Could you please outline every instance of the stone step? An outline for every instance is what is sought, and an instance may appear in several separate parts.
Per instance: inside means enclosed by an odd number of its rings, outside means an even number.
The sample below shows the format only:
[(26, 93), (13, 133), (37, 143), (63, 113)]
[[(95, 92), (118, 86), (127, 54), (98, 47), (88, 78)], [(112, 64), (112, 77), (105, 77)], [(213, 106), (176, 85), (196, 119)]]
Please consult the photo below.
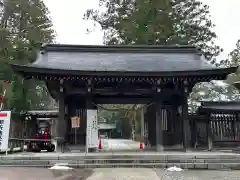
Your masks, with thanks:
[[(130, 167), (128, 168), (133, 167), (138, 168), (136, 167), (143, 168), (166, 168), (174, 166), (180, 167), (184, 169), (206, 169), (213, 170), (228, 169), (240, 170), (240, 166), (239, 163), (105, 163), (88, 164), (71, 162), (67, 164), (69, 167), (78, 168), (105, 168)], [(41, 161), (43, 162), (35, 161), (27, 161), (23, 162), (17, 161), (19, 162), (14, 161), (16, 162), (10, 162), (0, 163), (0, 167), (50, 167), (54, 165), (49, 161)]]
[(139, 159), (123, 159), (125, 158), (119, 159), (114, 159), (83, 159), (79, 160), (75, 159), (55, 160), (47, 159), (12, 159), (0, 160), (0, 165), (19, 165), (25, 165), (23, 164), (30, 165), (53, 165), (57, 163), (78, 164), (83, 164), (87, 165), (96, 164), (104, 165), (109, 164), (151, 164), (149, 165), (158, 164), (240, 164), (240, 160), (238, 159), (173, 159), (165, 160)]
[(199, 159), (183, 160), (185, 159), (179, 160), (147, 160), (129, 159), (100, 159), (102, 160), (97, 159), (95, 160), (0, 160), (0, 166), (1, 164), (10, 163), (25, 163), (32, 162), (53, 164), (60, 163), (75, 163), (80, 164), (78, 163), (91, 164), (103, 164), (126, 163), (131, 163), (140, 164), (147, 163), (151, 164), (160, 163), (202, 163), (239, 163), (240, 165), (240, 160), (234, 159), (223, 159), (225, 160), (219, 159), (211, 159), (213, 160), (207, 159)]
[(149, 159), (86, 159), (84, 160), (85, 164), (89, 164), (94, 163), (94, 164), (99, 163), (240, 163), (240, 160), (238, 159), (173, 159), (163, 160), (159, 160), (153, 159), (155, 160)]
[(12, 156), (14, 155), (4, 156), (0, 156), (0, 161), (3, 160), (108, 160), (119, 159), (124, 160), (122, 159), (129, 160), (157, 160), (161, 161), (180, 160), (220, 160), (218, 159), (225, 160), (229, 160), (231, 159), (240, 161), (240, 156), (239, 154), (233, 155), (186, 155), (149, 155), (144, 154), (134, 155), (121, 155), (109, 154), (105, 155), (101, 154), (87, 155), (75, 153), (76, 154), (70, 155), (47, 155), (49, 154), (43, 155), (18, 155)]
[(31, 154), (23, 154), (3, 156), (0, 157), (0, 166), (8, 166), (41, 167), (47, 167), (52, 166), (57, 163), (66, 163), (72, 166), (77, 167), (90, 167), (94, 168), (101, 167), (147, 167), (151, 168), (154, 167), (164, 168), (176, 165), (185, 168), (192, 169), (190, 168), (199, 169), (238, 169), (240, 162), (240, 154), (208, 153), (203, 154), (199, 153), (173, 153), (156, 154), (147, 153), (127, 154), (101, 153), (87, 154), (81, 153), (57, 154), (45, 153), (39, 154), (33, 153)]

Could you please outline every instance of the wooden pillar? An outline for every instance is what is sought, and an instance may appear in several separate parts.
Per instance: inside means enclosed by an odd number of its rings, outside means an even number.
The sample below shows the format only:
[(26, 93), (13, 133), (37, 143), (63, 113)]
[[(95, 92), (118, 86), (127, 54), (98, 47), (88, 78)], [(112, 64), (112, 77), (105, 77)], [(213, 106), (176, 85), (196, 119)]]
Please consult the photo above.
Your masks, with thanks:
[(154, 98), (155, 106), (155, 111), (156, 131), (156, 151), (159, 152), (163, 151), (163, 129), (162, 124), (163, 126), (162, 117), (162, 100), (161, 96), (162, 92), (161, 85), (161, 80), (157, 80), (156, 85), (156, 93)]
[(151, 120), (149, 113), (150, 115), (149, 110), (151, 109), (152, 105), (148, 104), (145, 111), (144, 117), (145, 125), (144, 124), (145, 128), (145, 145), (147, 148), (151, 148), (152, 144), (153, 145), (150, 138), (151, 136), (152, 131), (150, 129), (150, 118)]
[(237, 114), (235, 111), (234, 116), (232, 119), (232, 135), (234, 140), (236, 140), (237, 136), (236, 129), (236, 124), (238, 121), (238, 112)]
[(140, 123), (141, 131), (141, 137), (144, 137), (145, 135), (145, 128), (144, 115), (145, 108), (143, 107), (141, 107), (141, 118), (140, 116), (141, 120), (141, 125)]
[(59, 112), (58, 119), (56, 125), (57, 126), (56, 130), (56, 134), (57, 144), (61, 146), (64, 140), (65, 132), (64, 134), (65, 130), (64, 128), (66, 128), (65, 123), (65, 109), (64, 94), (60, 93), (59, 100)]
[(194, 116), (193, 115), (190, 123), (191, 133), (191, 146), (194, 148), (196, 148), (197, 142), (197, 118)]
[(173, 143), (174, 147), (179, 149), (182, 148), (181, 131), (182, 133), (181, 127), (181, 123), (180, 119), (178, 106), (179, 106), (178, 101), (175, 100), (174, 104), (175, 103), (172, 107), (173, 108), (172, 111), (172, 121), (173, 125), (172, 123), (173, 131), (172, 129), (173, 137)]
[(157, 102), (156, 103), (156, 107), (155, 105), (156, 111), (156, 148), (157, 152), (159, 152), (163, 151), (163, 129), (162, 124), (163, 126), (162, 119), (162, 105), (159, 97)]
[(59, 148), (61, 149), (57, 149), (57, 151), (59, 150), (63, 152), (63, 145), (65, 137), (66, 128), (65, 115), (65, 95), (63, 91), (63, 80), (60, 80), (60, 85), (59, 102), (59, 106), (58, 119), (56, 123), (56, 134), (57, 146), (61, 147)]
[(182, 123), (183, 127), (182, 131), (183, 135), (183, 145), (185, 150), (189, 149), (191, 146), (191, 135), (189, 118), (188, 109), (188, 100), (187, 102), (188, 96), (188, 88), (186, 87), (185, 86), (183, 94), (182, 109)]

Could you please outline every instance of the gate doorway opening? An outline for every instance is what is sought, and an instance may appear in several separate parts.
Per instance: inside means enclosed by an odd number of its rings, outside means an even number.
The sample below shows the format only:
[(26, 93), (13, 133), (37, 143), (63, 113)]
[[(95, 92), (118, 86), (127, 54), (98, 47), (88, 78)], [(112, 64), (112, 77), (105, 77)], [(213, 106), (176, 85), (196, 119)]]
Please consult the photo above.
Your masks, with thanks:
[[(112, 152), (121, 151), (132, 151), (136, 152), (139, 151), (140, 143), (145, 144), (144, 140), (147, 139), (146, 134), (144, 128), (144, 115), (145, 105), (141, 104), (100, 104), (102, 105), (97, 105), (98, 109), (98, 118), (99, 138), (102, 144), (102, 151), (108, 151)], [(104, 125), (113, 126), (109, 129), (103, 127)]]

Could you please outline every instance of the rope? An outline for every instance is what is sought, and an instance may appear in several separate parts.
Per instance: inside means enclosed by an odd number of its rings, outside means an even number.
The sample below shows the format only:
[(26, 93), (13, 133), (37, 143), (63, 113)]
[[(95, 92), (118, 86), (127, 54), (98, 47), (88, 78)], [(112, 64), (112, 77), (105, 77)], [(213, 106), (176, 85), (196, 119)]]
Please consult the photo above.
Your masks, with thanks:
[(8, 81), (5, 81), (5, 87), (1, 100), (0, 110), (1, 112), (4, 106), (5, 98), (5, 97), (8, 86)]

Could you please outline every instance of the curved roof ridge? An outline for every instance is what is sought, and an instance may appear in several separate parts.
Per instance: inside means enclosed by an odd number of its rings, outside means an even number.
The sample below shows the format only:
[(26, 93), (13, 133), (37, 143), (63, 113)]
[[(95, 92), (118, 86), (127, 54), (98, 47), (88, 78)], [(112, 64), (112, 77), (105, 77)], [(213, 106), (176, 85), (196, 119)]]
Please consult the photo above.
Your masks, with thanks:
[(129, 52), (133, 53), (136, 52), (140, 53), (143, 52), (155, 53), (153, 52), (160, 53), (200, 53), (200, 49), (198, 47), (187, 45), (81, 45), (61, 44), (43, 44), (41, 50), (44, 52), (53, 51), (58, 52), (56, 51), (76, 52), (106, 52), (110, 53)]

